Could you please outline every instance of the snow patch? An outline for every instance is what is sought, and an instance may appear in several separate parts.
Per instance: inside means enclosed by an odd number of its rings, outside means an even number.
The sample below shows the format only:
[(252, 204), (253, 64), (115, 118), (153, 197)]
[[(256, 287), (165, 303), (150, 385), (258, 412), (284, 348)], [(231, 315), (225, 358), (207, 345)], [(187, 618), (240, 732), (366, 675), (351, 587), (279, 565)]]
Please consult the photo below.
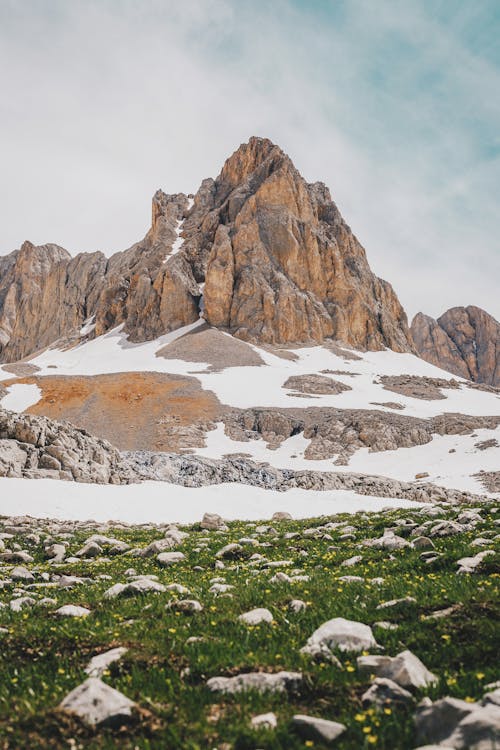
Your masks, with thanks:
[(217, 513), (227, 520), (251, 520), (270, 519), (275, 511), (289, 511), (295, 519), (347, 512), (378, 511), (385, 507), (420, 507), (418, 502), (359, 495), (351, 491), (319, 491), (294, 489), (284, 492), (237, 484), (214, 485), (200, 488), (190, 488), (159, 482), (147, 482), (123, 486), (87, 484), (54, 480), (0, 478), (0, 515), (30, 515), (36, 517), (99, 521), (118, 520), (130, 523), (163, 522), (192, 523), (200, 520), (206, 511)]
[(37, 385), (31, 384), (13, 384), (7, 388), (7, 393), (0, 401), (2, 408), (16, 412), (22, 412), (39, 402), (42, 395), (42, 391)]

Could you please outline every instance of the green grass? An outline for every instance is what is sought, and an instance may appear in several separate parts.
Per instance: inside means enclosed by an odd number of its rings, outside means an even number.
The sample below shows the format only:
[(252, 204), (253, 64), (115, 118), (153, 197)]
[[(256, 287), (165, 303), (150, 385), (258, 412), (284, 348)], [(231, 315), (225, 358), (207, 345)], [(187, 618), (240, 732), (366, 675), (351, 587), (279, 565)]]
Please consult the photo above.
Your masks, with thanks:
[[(42, 544), (29, 548), (35, 559), (31, 570), (87, 575), (96, 582), (70, 590), (46, 589), (41, 595), (57, 598), (58, 606), (69, 603), (87, 606), (93, 611), (87, 619), (56, 619), (49, 610), (36, 608), (16, 614), (0, 608), (0, 626), (9, 631), (0, 635), (0, 749), (75, 747), (196, 750), (205, 748), (283, 750), (309, 747), (294, 734), (289, 718), (298, 712), (342, 722), (349, 728), (334, 745), (341, 750), (370, 747), (407, 750), (416, 746), (411, 709), (362, 710), (360, 697), (370, 685), (369, 677), (357, 673), (355, 654), (338, 654), (343, 668), (313, 662), (299, 652), (314, 629), (330, 618), (340, 616), (371, 625), (385, 619), (400, 625), (394, 632), (375, 628), (374, 634), (389, 656), (409, 647), (440, 679), (439, 684), (415, 696), (481, 698), (486, 683), (497, 680), (500, 556), (487, 558), (478, 574), (457, 576), (456, 560), (482, 550), (469, 547), (473, 538), (499, 530), (487, 505), (482, 512), (483, 520), (474, 531), (434, 541), (442, 557), (431, 566), (423, 563), (418, 550), (405, 549), (391, 553), (357, 546), (366, 538), (378, 536), (399, 518), (426, 519), (416, 510), (331, 517), (320, 522), (345, 520), (356, 527), (355, 541), (339, 541), (342, 530), (330, 532), (333, 540), (307, 538), (283, 539), (285, 531), (300, 531), (321, 521), (274, 523), (280, 536), (258, 536), (273, 546), (254, 549), (271, 560), (292, 559), (311, 581), (292, 584), (271, 584), (268, 579), (276, 572), (249, 567), (247, 560), (226, 563), (225, 571), (214, 570), (214, 553), (223, 545), (254, 533), (255, 524), (233, 523), (227, 533), (200, 532), (194, 526), (181, 548), (187, 560), (164, 570), (154, 560), (120, 555), (107, 562), (98, 560), (52, 567), (44, 558)], [(92, 656), (115, 646), (128, 646), (126, 657), (111, 666), (103, 680), (138, 703), (141, 711), (132, 725), (119, 730), (103, 729), (94, 731), (55, 710), (64, 696), (86, 678), (83, 669)], [(233, 698), (212, 694), (204, 687), (208, 677), (257, 670), (301, 670), (305, 677), (299, 693), (288, 697), (247, 693)], [(131, 566), (139, 573), (155, 573), (163, 583), (182, 582), (205, 607), (194, 617), (167, 611), (164, 605), (177, 594), (153, 594), (127, 599), (105, 600), (102, 593), (114, 583), (127, 580), (122, 573)], [(258, 606), (269, 607), (275, 618), (274, 624), (250, 628), (236, 621), (239, 614)], [(107, 532), (135, 546), (144, 546), (163, 535), (156, 530), (133, 529)], [(280, 722), (276, 731), (251, 730), (251, 716), (274, 710)], [(208, 594), (210, 578), (223, 575), (234, 588), (232, 598)], [(411, 595), (418, 603), (377, 612), (379, 602)], [(454, 604), (462, 605), (450, 617), (434, 621), (422, 619), (428, 613)], [(309, 602), (306, 611), (293, 615), (287, 605), (293, 597)], [(93, 531), (76, 534), (69, 551), (75, 552)], [(339, 562), (360, 553), (364, 559), (352, 568), (341, 567)], [(365, 576), (365, 583), (341, 583), (341, 575)], [(0, 602), (12, 599), (12, 585), (0, 589)], [(209, 538), (209, 548), (195, 552), (201, 536)], [(189, 636), (205, 636), (205, 641), (186, 645)], [(379, 575), (386, 579), (381, 586), (368, 582)], [(451, 510), (442, 515), (453, 518), (459, 512)], [(21, 535), (13, 541), (26, 546)], [(103, 573), (112, 580), (98, 580)]]

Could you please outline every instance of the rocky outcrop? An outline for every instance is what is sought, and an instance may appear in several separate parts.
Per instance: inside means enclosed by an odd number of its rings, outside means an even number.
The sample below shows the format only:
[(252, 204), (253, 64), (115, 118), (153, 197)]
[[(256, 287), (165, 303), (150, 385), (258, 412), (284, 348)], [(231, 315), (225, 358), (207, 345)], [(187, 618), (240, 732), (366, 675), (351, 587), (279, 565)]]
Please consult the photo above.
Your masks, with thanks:
[(118, 451), (105, 441), (91, 436), (86, 431), (77, 429), (68, 423), (63, 424), (45, 418), (15, 413), (0, 409), (0, 477), (48, 478), (102, 484), (125, 484), (135, 481), (134, 475), (124, 461)]
[(412, 321), (411, 332), (417, 351), (423, 359), (458, 376), (477, 382), (493, 386), (500, 386), (500, 323), (482, 309), (473, 306), (452, 308), (436, 320), (419, 312)]
[(280, 469), (242, 458), (230, 457), (215, 460), (197, 456), (183, 456), (172, 454), (141, 451), (126, 454), (128, 460), (135, 473), (143, 479), (153, 479), (190, 487), (199, 487), (230, 482), (247, 484), (281, 492), (297, 488), (311, 490), (350, 490), (362, 495), (371, 495), (390, 498), (400, 498), (421, 502), (436, 502), (442, 500), (457, 503), (468, 501), (478, 501), (480, 496), (423, 482), (404, 482), (384, 477), (353, 473), (323, 472), (308, 470), (299, 471)]
[[(127, 250), (107, 258), (101, 253), (82, 253), (72, 258), (68, 252), (56, 245), (35, 246), (25, 241), (20, 250), (0, 259), (0, 361), (7, 362), (15, 361), (56, 342), (73, 343), (83, 337), (99, 335), (122, 323), (133, 341), (146, 340), (198, 319), (196, 296), (199, 292), (188, 264), (180, 254), (173, 252), (182, 218), (189, 204), (188, 197), (182, 194), (168, 196), (159, 191), (154, 195), (152, 226), (144, 239)], [(84, 324), (90, 322), (85, 332)]]
[(241, 338), (269, 342), (318, 341), (330, 336), (360, 348), (379, 349), (387, 346), (397, 351), (409, 351), (412, 347), (404, 312), (391, 286), (374, 275), (369, 268), (364, 250), (343, 220), (326, 187), (321, 183), (308, 184), (300, 175), (287, 155), (267, 139), (253, 138), (231, 155), (216, 181), (205, 185), (209, 209), (191, 246), (206, 260), (204, 299), (206, 320), (213, 325), (225, 328)]
[(198, 320), (201, 312), (211, 326), (227, 330), (242, 339), (270, 342), (320, 341), (329, 336), (359, 348), (410, 351), (412, 347), (405, 314), (391, 286), (371, 273), (363, 248), (349, 229), (322, 183), (306, 184), (287, 155), (267, 139), (253, 138), (228, 159), (217, 179), (205, 179), (193, 200), (182, 194), (167, 195), (159, 190), (153, 198), (151, 227), (143, 240), (107, 259), (101, 252), (82, 253), (72, 258), (67, 251), (56, 245), (35, 246), (26, 241), (20, 249), (0, 259), (0, 362), (13, 362), (57, 341), (73, 343), (83, 337), (100, 335), (121, 323), (132, 341), (145, 341)]
[(500, 416), (473, 416), (451, 413), (445, 413), (429, 419), (425, 419), (377, 410), (316, 408), (303, 409), (260, 409), (232, 410), (223, 415), (226, 433), (234, 440), (245, 441), (262, 438), (270, 448), (276, 448), (286, 439), (300, 433), (310, 442), (304, 453), (305, 458), (315, 460), (335, 458), (336, 465), (346, 465), (353, 454), (361, 448), (368, 448), (373, 452), (378, 452), (427, 444), (432, 440), (434, 435), (461, 435), (470, 434), (478, 429), (496, 429), (500, 423)]

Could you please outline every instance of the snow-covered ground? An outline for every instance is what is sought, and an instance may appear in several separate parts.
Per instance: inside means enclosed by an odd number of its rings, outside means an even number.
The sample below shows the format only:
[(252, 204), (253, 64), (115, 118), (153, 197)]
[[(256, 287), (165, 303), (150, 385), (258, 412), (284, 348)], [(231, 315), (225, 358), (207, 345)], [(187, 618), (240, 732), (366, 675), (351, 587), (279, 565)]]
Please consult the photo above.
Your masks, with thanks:
[(18, 412), (22, 412), (40, 400), (42, 393), (39, 387), (33, 384), (13, 384), (7, 388), (7, 393), (1, 401), (2, 407), (11, 411)]
[[(129, 342), (121, 326), (100, 337), (65, 351), (49, 349), (29, 361), (40, 368), (39, 375), (90, 375), (144, 371), (194, 376), (200, 381), (203, 388), (214, 392), (222, 403), (234, 407), (323, 407), (391, 410), (377, 404), (396, 401), (405, 407), (401, 414), (427, 418), (446, 412), (457, 412), (475, 416), (500, 414), (500, 397), (495, 394), (468, 388), (463, 380), (461, 389), (444, 389), (445, 399), (423, 400), (401, 395), (384, 389), (378, 381), (380, 376), (406, 374), (451, 379), (451, 375), (411, 354), (402, 354), (387, 350), (379, 352), (357, 352), (358, 360), (345, 359), (320, 346), (306, 347), (293, 350), (295, 361), (278, 356), (256, 346), (252, 347), (266, 364), (259, 366), (229, 367), (219, 372), (199, 372), (209, 366), (204, 362), (196, 363), (156, 356), (158, 351), (181, 336), (204, 324), (201, 320), (152, 341), (135, 344)], [(283, 385), (289, 377), (317, 373), (328, 370), (347, 372), (331, 376), (353, 389), (337, 395), (325, 395), (293, 397)], [(0, 369), (0, 380), (12, 378), (12, 374)]]
[[(196, 377), (203, 389), (213, 391), (224, 405), (238, 407), (329, 407), (349, 409), (381, 409), (404, 416), (429, 418), (446, 412), (490, 416), (500, 414), (500, 397), (494, 393), (470, 389), (463, 380), (459, 389), (443, 389), (444, 399), (422, 400), (385, 390), (379, 380), (382, 375), (413, 375), (451, 379), (451, 375), (413, 355), (389, 351), (355, 353), (360, 359), (348, 359), (320, 345), (293, 349), (296, 359), (288, 359), (256, 346), (252, 347), (264, 363), (258, 366), (229, 367), (218, 372), (209, 370), (209, 363), (169, 359), (156, 355), (160, 349), (205, 324), (200, 320), (152, 341), (136, 344), (129, 342), (121, 327), (67, 350), (48, 349), (29, 361), (40, 369), (37, 375), (93, 375), (126, 372), (155, 372)], [(241, 485), (225, 485), (194, 489), (151, 483), (126, 487), (107, 487), (40, 480), (0, 480), (0, 513), (25, 513), (73, 518), (92, 516), (98, 519), (117, 518), (130, 521), (163, 520), (194, 521), (208, 509), (230, 518), (268, 518), (276, 510), (288, 510), (298, 518), (343, 510), (371, 509), (395, 502), (344, 492), (291, 491), (281, 494)], [(237, 452), (246, 453), (258, 461), (266, 461), (279, 468), (343, 471), (376, 474), (407, 481), (412, 481), (417, 473), (428, 472), (428, 481), (448, 487), (482, 493), (486, 491), (472, 475), (481, 470), (497, 472), (500, 468), (500, 447), (495, 446), (481, 452), (475, 445), (495, 437), (500, 444), (500, 430), (478, 430), (472, 435), (436, 436), (426, 445), (377, 453), (362, 449), (353, 456), (347, 466), (335, 466), (333, 459), (316, 461), (303, 457), (308, 441), (300, 434), (285, 440), (277, 450), (268, 450), (263, 440), (236, 442), (225, 435), (223, 424), (206, 435), (206, 447), (196, 450), (198, 454), (214, 458)], [(294, 398), (282, 385), (292, 376), (320, 373), (326, 370), (335, 371), (330, 376), (353, 389), (337, 395), (302, 395)], [(42, 395), (37, 385), (11, 384), (1, 403), (7, 409), (22, 411), (35, 404)], [(383, 402), (396, 402), (405, 407), (398, 412), (379, 405)], [(0, 368), (0, 381), (13, 379), (13, 374)], [(90, 317), (82, 330), (90, 331), (94, 321)]]
[(406, 501), (359, 495), (350, 491), (313, 491), (293, 489), (286, 492), (280, 492), (239, 484), (212, 485), (200, 488), (190, 488), (158, 482), (147, 482), (123, 486), (87, 484), (59, 481), (0, 478), (0, 515), (24, 515), (71, 520), (85, 520), (92, 519), (97, 521), (118, 520), (131, 523), (162, 522), (192, 523), (200, 520), (205, 512), (217, 513), (227, 520), (269, 520), (275, 511), (289, 511), (294, 518), (304, 518), (343, 512), (376, 511), (386, 507), (418, 507), (418, 503)]

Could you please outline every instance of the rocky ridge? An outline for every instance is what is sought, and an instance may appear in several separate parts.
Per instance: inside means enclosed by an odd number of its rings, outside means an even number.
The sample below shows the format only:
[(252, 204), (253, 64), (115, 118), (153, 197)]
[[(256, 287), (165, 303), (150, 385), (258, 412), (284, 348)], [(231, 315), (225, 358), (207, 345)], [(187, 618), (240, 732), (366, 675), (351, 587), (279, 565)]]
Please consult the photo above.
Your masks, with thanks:
[(500, 383), (500, 323), (482, 309), (473, 306), (451, 308), (436, 320), (422, 313), (417, 314), (411, 323), (411, 332), (418, 354), (427, 361), (458, 376), (480, 383), (498, 387)]
[(265, 342), (320, 341), (330, 336), (362, 349), (414, 350), (404, 312), (390, 284), (377, 278), (370, 270), (365, 252), (343, 219), (323, 183), (307, 184), (285, 153), (267, 139), (252, 138), (228, 159), (217, 179), (205, 179), (193, 199), (181, 193), (168, 195), (158, 190), (153, 198), (151, 227), (143, 240), (107, 259), (100, 251), (73, 256), (55, 244), (35, 246), (27, 240), (20, 249), (0, 259), (0, 361), (13, 362), (61, 340), (70, 342), (99, 335), (121, 324), (132, 342), (145, 341), (198, 320), (201, 313), (210, 325), (229, 331), (240, 338)]
[(281, 492), (296, 488), (310, 490), (350, 490), (359, 494), (390, 498), (401, 498), (423, 503), (445, 501), (450, 503), (481, 502), (482, 496), (438, 486), (424, 482), (402, 482), (385, 477), (345, 472), (338, 472), (280, 469), (240, 457), (228, 457), (216, 460), (198, 456), (185, 456), (174, 454), (137, 451), (124, 454), (136, 476), (146, 480), (158, 480), (189, 487), (197, 487), (225, 483), (247, 484)]

